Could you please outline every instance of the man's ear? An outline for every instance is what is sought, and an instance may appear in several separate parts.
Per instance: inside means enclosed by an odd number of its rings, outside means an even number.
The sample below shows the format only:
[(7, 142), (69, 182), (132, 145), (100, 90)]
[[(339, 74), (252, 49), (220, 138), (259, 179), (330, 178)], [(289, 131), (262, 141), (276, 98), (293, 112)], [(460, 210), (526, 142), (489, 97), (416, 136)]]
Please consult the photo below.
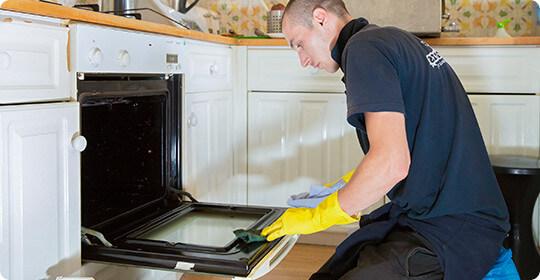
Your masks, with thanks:
[(327, 23), (328, 17), (328, 13), (324, 8), (318, 7), (319, 8), (315, 8), (313, 12), (313, 23), (316, 24), (323, 26)]

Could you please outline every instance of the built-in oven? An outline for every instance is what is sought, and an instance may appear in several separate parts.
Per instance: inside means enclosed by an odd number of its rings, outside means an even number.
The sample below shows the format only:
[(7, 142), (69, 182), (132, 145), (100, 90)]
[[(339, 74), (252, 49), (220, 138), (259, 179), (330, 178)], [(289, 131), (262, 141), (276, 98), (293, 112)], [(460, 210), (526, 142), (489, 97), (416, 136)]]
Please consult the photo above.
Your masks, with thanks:
[[(285, 210), (279, 208), (201, 203), (189, 194), (183, 191), (181, 173), (181, 117), (183, 76), (179, 66), (180, 49), (159, 47), (159, 43), (169, 44), (169, 39), (159, 40), (140, 36), (139, 40), (144, 47), (151, 47), (152, 52), (143, 52), (146, 58), (155, 55), (154, 60), (161, 59), (165, 67), (161, 74), (158, 68), (147, 67), (143, 69), (129, 68), (123, 72), (112, 72), (123, 69), (113, 67), (100, 70), (85, 67), (98, 49), (106, 58), (107, 50), (104, 46), (85, 46), (104, 40), (97, 35), (107, 31), (83, 25), (76, 28), (74, 46), (81, 50), (90, 49), (90, 56), (77, 57), (76, 69), (88, 70), (77, 73), (76, 86), (80, 108), (81, 132), (87, 140), (87, 148), (81, 155), (81, 179), (82, 257), (84, 261), (109, 263), (186, 272), (216, 274), (229, 277), (255, 279), (265, 274), (278, 264), (296, 242), (297, 236), (289, 236), (270, 242), (247, 243), (236, 237), (233, 232), (237, 229), (260, 230), (275, 221)], [(128, 40), (121, 36), (137, 36), (134, 32), (118, 33), (108, 37), (120, 46)], [(121, 48), (117, 53), (128, 52), (131, 58), (137, 53)]]

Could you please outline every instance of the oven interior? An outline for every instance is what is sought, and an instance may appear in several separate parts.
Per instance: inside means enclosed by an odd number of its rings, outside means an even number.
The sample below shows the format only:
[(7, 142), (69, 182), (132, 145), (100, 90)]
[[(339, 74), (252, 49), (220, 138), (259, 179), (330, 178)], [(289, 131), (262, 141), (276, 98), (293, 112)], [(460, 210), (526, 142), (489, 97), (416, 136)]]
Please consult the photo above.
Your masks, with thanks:
[[(271, 249), (276, 243), (245, 244), (234, 236), (233, 230), (240, 228), (247, 229), (262, 229), (280, 216), (284, 209), (199, 203), (182, 191), (180, 143), (181, 115), (181, 75), (132, 75), (86, 74), (83, 79), (78, 80), (78, 97), (81, 108), (81, 133), (87, 138), (88, 146), (81, 156), (81, 181), (82, 227), (102, 234), (112, 246), (104, 247), (104, 242), (94, 235), (83, 237), (83, 258), (104, 261), (118, 261), (130, 264), (170, 268), (171, 259), (181, 256), (193, 261), (210, 260), (198, 265), (200, 271), (217, 271), (243, 275), (249, 272), (246, 263), (255, 263), (266, 251)], [(167, 259), (159, 264), (158, 258)]]

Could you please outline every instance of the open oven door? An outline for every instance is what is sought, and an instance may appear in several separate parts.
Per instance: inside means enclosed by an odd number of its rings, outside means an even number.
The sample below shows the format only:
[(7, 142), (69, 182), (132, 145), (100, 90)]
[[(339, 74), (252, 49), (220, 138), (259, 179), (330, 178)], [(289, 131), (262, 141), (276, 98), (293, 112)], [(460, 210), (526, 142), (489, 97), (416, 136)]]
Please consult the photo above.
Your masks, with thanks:
[[(83, 228), (83, 259), (87, 261), (101, 262), (194, 273), (210, 274), (237, 279), (257, 279), (269, 272), (279, 264), (282, 259), (286, 256), (297, 240), (298, 236), (287, 236), (272, 242), (258, 242), (249, 244), (235, 237), (232, 231), (238, 228), (260, 230), (272, 222), (281, 214), (282, 210), (263, 208), (185, 202), (183, 205), (135, 227), (131, 230), (119, 229), (115, 230), (105, 227), (99, 231)], [(107, 239), (107, 235), (114, 239)]]
[(180, 158), (180, 109), (181, 75), (152, 75), (81, 74), (77, 82), (81, 119), (81, 131), (89, 144), (81, 156), (82, 256), (84, 261), (136, 266), (185, 272), (211, 274), (240, 279), (257, 279), (271, 270), (285, 257), (297, 240), (298, 236), (287, 236), (271, 242), (246, 243), (233, 234), (235, 229), (261, 230), (279, 218), (284, 210), (280, 208), (256, 207), (199, 203), (189, 194), (182, 191)]

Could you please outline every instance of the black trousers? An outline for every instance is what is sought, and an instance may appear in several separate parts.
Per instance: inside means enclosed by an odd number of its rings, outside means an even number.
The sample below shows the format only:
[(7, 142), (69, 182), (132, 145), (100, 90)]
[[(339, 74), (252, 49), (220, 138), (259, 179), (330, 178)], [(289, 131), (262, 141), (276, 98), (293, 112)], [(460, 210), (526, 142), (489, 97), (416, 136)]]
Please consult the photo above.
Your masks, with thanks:
[[(430, 248), (426, 240), (414, 231), (404, 227), (400, 227), (393, 230), (382, 242), (375, 244), (363, 244), (359, 254), (356, 267), (348, 271), (346, 274), (339, 278), (341, 280), (364, 279), (399, 280), (405, 279), (424, 280), (436, 280), (443, 279), (444, 275), (436, 255)], [(329, 273), (324, 272), (328, 269), (325, 264), (318, 272), (311, 276), (310, 280), (327, 280), (332, 279)]]

